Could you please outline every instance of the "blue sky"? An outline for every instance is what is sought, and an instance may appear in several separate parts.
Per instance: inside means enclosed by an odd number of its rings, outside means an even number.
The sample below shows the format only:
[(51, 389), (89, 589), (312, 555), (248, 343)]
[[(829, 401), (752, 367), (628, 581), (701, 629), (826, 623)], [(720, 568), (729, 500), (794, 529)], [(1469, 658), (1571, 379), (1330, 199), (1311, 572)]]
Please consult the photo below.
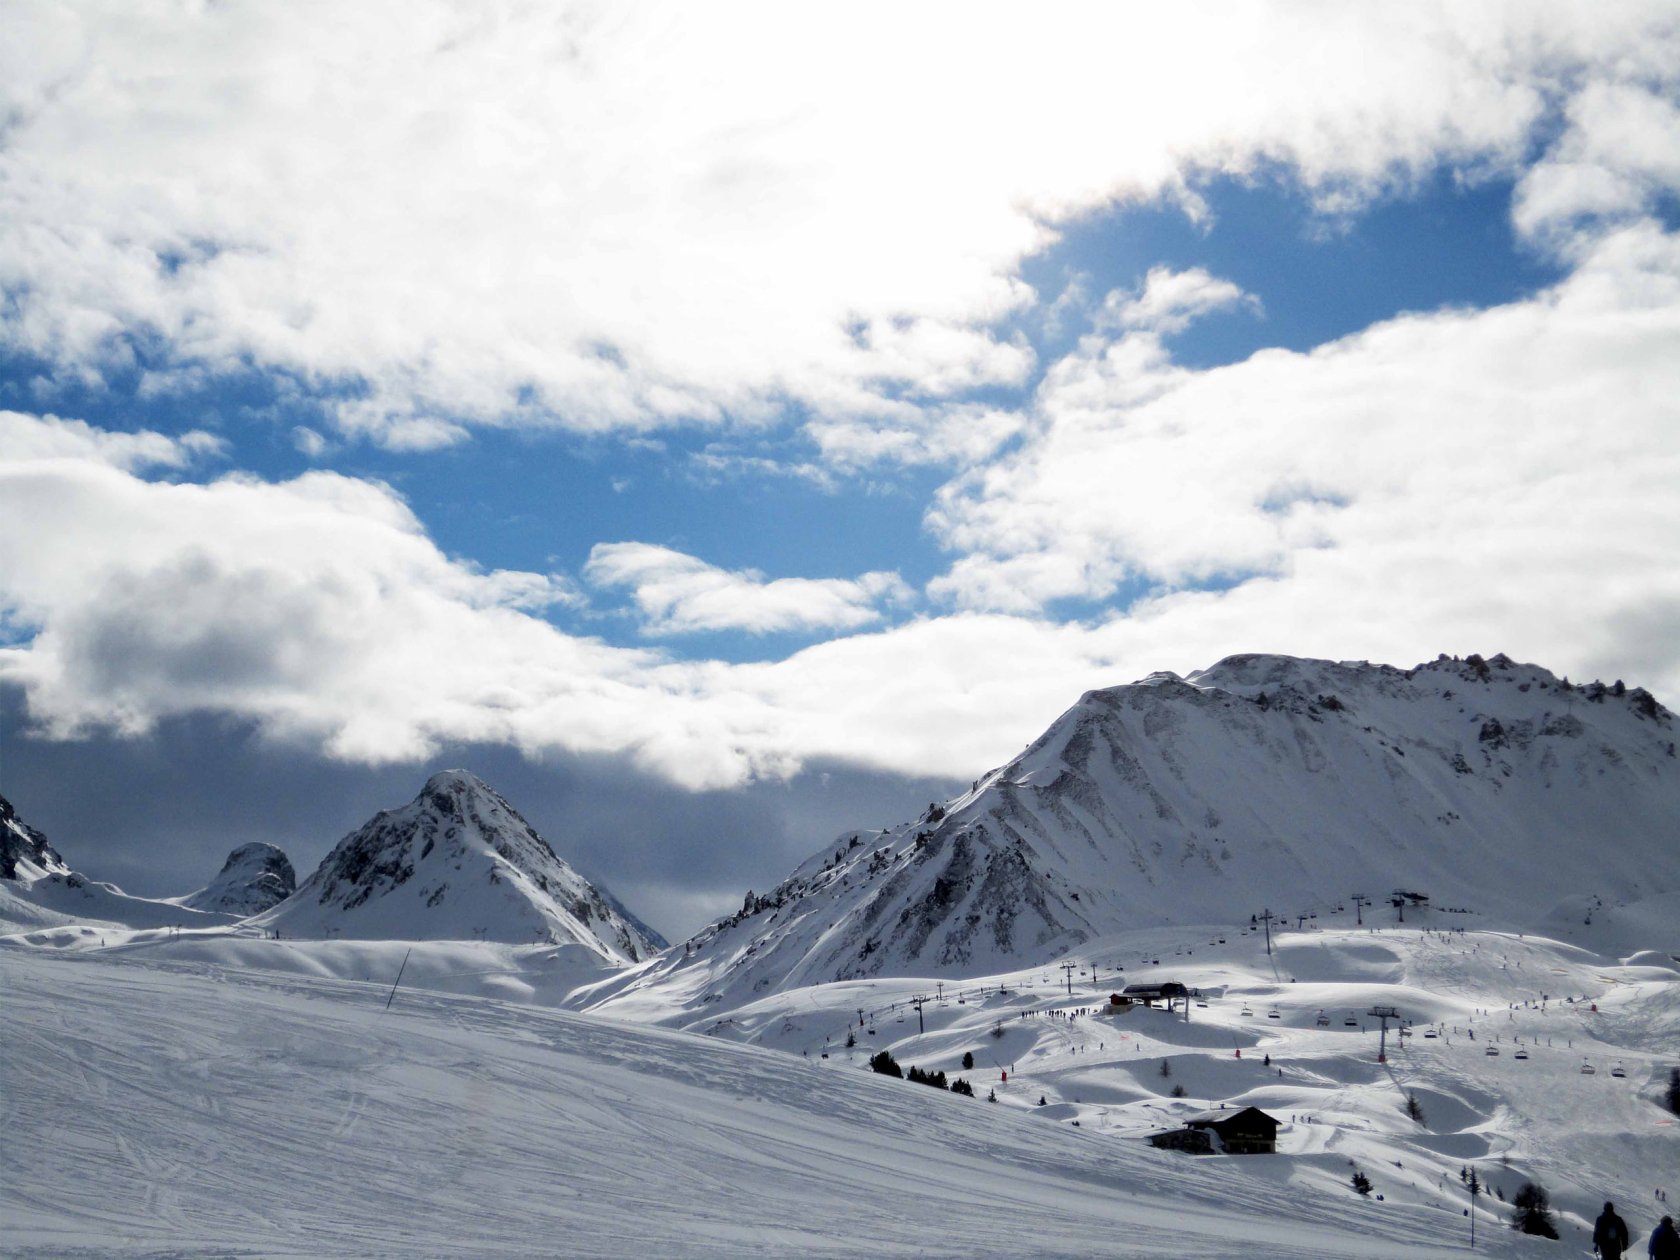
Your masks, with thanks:
[[(898, 808), (1008, 758), (1084, 690), (1253, 649), (1410, 664), (1440, 652), (1505, 651), (1571, 675), (1625, 676), (1667, 695), (1680, 686), (1680, 450), (1679, 22), (1670, 6), (1513, 5), (1389, 14), (1261, 6), (1212, 25), (1169, 10), (1059, 10), (1026, 27), (999, 9), (903, 14), (850, 9), (843, 22), (779, 9), (511, 10), (434, 1), (340, 13), (328, 38), (297, 15), (236, 7), (105, 20), (72, 3), (25, 5), (0, 148), (0, 478), (0, 684), (19, 809), (157, 892), (214, 862), (212, 830), (155, 873), (104, 814), (60, 799), (79, 774), (128, 781), (157, 749), (238, 742), (249, 782), (314, 765), (352, 811), (453, 756), (504, 767), (636, 909), (680, 932), (857, 820), (862, 800)], [(173, 756), (181, 792), (232, 814), (253, 807), (205, 757)], [(702, 841), (683, 829), (684, 799), (736, 819)], [(308, 828), (292, 843), (303, 866), (334, 837)], [(696, 886), (695, 845), (732, 847)], [(613, 816), (630, 783), (658, 809)]]

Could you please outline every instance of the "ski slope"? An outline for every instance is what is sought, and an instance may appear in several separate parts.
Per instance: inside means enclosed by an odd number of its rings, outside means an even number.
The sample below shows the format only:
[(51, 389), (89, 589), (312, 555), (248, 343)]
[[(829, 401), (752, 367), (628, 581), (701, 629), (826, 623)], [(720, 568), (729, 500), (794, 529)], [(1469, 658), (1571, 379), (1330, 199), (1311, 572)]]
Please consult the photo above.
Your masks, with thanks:
[[(386, 1011), (388, 986), (163, 959), (158, 952), (47, 952), (1, 949), (5, 1184), (0, 1199), (7, 1257), (78, 1255), (445, 1256), (780, 1256), (795, 1255), (1283, 1257), (1429, 1257), (1458, 1249), (1462, 1222), (1455, 1215), (1298, 1184), (1284, 1160), (1194, 1160), (1114, 1135), (874, 1076), (852, 1065), (557, 1010), (403, 988)], [(1489, 1230), (1491, 1255), (1553, 1256), (1551, 1245)]]

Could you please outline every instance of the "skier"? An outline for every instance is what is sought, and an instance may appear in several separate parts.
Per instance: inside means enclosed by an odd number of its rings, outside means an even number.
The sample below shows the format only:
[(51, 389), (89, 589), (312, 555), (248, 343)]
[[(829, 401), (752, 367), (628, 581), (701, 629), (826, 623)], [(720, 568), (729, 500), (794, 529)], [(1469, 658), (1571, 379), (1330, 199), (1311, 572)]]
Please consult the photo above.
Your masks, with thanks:
[(1605, 1260), (1620, 1260), (1629, 1243), (1630, 1235), (1626, 1222), (1615, 1213), (1613, 1203), (1607, 1201), (1602, 1212), (1595, 1222), (1593, 1241), (1595, 1251)]
[(1677, 1233), (1672, 1217), (1664, 1216), (1658, 1226), (1653, 1231), (1648, 1242), (1648, 1254), (1651, 1260), (1680, 1260), (1680, 1233)]

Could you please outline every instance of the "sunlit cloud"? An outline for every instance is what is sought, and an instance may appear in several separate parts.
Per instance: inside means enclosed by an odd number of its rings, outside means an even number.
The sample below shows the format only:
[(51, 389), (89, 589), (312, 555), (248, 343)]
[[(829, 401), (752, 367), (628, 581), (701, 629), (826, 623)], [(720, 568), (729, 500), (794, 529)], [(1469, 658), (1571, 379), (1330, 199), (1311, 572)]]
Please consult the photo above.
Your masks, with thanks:
[(595, 545), (583, 573), (598, 588), (627, 588), (643, 620), (643, 633), (658, 636), (734, 629), (758, 635), (771, 632), (851, 629), (881, 621), (880, 604), (907, 602), (913, 593), (896, 573), (870, 572), (853, 579), (766, 578), (757, 572), (730, 572), (666, 547), (639, 543), (616, 543)]
[(476, 425), (559, 426), (589, 432), (642, 431), (675, 423), (762, 426), (797, 401), (839, 458), (865, 457), (864, 427), (891, 431), (879, 455), (924, 460), (953, 443), (919, 439), (911, 413), (1026, 380), (1036, 361), (1010, 324), (1038, 301), (1019, 268), (1078, 216), (1111, 204), (1168, 197), (1199, 214), (1198, 178), (1284, 170), (1326, 211), (1343, 214), (1444, 164), (1513, 171), (1551, 108), (1565, 99), (1583, 151), (1534, 176), (1523, 214), (1542, 219), (1628, 198), (1663, 156), (1629, 160), (1617, 124), (1654, 105), (1638, 93), (1673, 74), (1673, 11), (1665, 5), (1411, 5), (1402, 12), (1283, 6), (1204, 15), (1170, 8), (1053, 7), (1024, 22), (1012, 6), (848, 7), (842, 16), (805, 6), (513, 6), (394, 0), (303, 15), (291, 8), (40, 1), (13, 6), (0, 80), (7, 179), (0, 186), (0, 340), (82, 380), (134, 370), (143, 343), (153, 389), (193, 390), (220, 373), (275, 369), (316, 384), (323, 423), (407, 451), (460, 442)]

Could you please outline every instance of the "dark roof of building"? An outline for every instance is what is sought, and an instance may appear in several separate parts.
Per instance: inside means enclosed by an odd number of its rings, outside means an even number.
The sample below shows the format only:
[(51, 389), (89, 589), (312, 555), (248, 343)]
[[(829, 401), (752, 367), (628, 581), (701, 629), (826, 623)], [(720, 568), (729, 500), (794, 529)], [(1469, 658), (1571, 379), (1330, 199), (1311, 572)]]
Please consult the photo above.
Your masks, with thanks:
[(1245, 1127), (1259, 1121), (1275, 1127), (1279, 1125), (1280, 1121), (1256, 1107), (1246, 1106), (1239, 1108), (1228, 1108), (1214, 1109), (1193, 1114), (1184, 1118), (1185, 1125), (1195, 1127), (1205, 1125), (1220, 1126), (1240, 1119)]

